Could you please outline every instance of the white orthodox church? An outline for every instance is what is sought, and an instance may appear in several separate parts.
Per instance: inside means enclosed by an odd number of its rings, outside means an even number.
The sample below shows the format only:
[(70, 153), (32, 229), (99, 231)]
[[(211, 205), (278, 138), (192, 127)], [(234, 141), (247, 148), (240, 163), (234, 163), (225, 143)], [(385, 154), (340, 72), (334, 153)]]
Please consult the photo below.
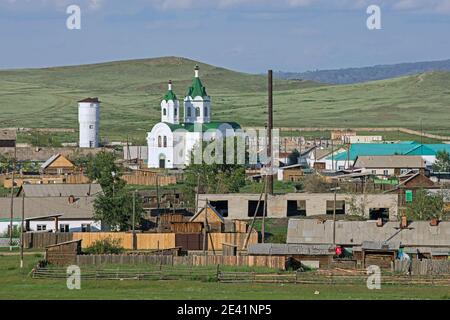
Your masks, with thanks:
[(182, 168), (191, 162), (191, 152), (194, 146), (199, 144), (202, 141), (208, 141), (221, 135), (223, 137), (233, 135), (236, 129), (240, 129), (239, 123), (231, 122), (215, 122), (211, 121), (211, 101), (199, 77), (199, 69), (197, 65), (195, 68), (195, 76), (191, 85), (188, 89), (183, 101), (183, 117), (181, 122), (181, 118), (179, 102), (172, 89), (172, 82), (169, 80), (168, 89), (161, 103), (161, 122), (155, 125), (147, 135), (148, 151), (148, 168)]

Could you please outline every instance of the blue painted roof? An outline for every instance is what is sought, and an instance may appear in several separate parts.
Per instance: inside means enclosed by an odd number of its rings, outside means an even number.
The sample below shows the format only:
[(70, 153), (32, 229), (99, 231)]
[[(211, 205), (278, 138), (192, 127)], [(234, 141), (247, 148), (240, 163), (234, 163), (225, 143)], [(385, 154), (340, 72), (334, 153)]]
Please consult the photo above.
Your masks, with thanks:
[[(346, 151), (334, 155), (334, 161), (344, 161), (348, 159), (354, 161), (359, 156), (395, 155), (415, 155), (434, 156), (439, 151), (446, 151), (450, 153), (450, 144), (429, 144), (407, 143), (396, 143), (392, 144), (384, 143), (367, 143), (363, 144), (352, 144), (350, 147), (349, 157)], [(332, 160), (331, 155), (325, 159)]]

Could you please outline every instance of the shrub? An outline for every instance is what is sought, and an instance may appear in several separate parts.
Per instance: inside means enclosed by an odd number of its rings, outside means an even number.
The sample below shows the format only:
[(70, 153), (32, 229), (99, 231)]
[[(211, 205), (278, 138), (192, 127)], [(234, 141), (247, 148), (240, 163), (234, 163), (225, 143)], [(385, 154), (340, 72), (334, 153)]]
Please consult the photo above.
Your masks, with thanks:
[(109, 237), (104, 239), (94, 241), (92, 245), (87, 248), (86, 248), (85, 252), (89, 254), (117, 254), (121, 253), (125, 250), (124, 249), (121, 245), (121, 240), (119, 239), (113, 239)]

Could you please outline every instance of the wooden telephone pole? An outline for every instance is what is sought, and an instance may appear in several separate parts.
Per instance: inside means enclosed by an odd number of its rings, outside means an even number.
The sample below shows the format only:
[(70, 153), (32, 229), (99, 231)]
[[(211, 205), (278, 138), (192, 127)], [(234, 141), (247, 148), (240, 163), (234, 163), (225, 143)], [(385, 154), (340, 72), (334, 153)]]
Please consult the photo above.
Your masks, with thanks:
[(11, 198), (10, 209), (10, 228), (9, 232), (10, 238), (10, 251), (12, 251), (13, 242), (12, 244), (13, 236), (13, 229), (14, 209), (14, 191), (15, 179), (16, 159), (17, 154), (16, 151), (16, 146), (14, 146), (14, 156), (13, 161), (12, 176), (11, 195), (10, 193)]

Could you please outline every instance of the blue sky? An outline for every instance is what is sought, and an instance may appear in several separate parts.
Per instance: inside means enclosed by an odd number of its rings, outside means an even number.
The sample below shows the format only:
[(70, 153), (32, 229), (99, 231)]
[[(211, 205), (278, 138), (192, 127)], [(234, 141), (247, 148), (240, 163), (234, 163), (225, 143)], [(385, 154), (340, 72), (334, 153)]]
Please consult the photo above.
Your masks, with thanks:
[[(268, 69), (290, 71), (300, 71), (394, 63), (446, 59), (450, 58), (450, 0), (203, 0), (0, 0), (0, 68), (37, 67), (81, 64), (115, 60), (164, 56), (181, 56), (237, 70), (260, 73)], [(66, 7), (71, 4), (78, 4), (82, 10), (81, 30), (67, 30), (66, 25)], [(366, 28), (367, 7), (372, 4), (380, 5), (382, 12), (382, 29), (370, 31)]]

